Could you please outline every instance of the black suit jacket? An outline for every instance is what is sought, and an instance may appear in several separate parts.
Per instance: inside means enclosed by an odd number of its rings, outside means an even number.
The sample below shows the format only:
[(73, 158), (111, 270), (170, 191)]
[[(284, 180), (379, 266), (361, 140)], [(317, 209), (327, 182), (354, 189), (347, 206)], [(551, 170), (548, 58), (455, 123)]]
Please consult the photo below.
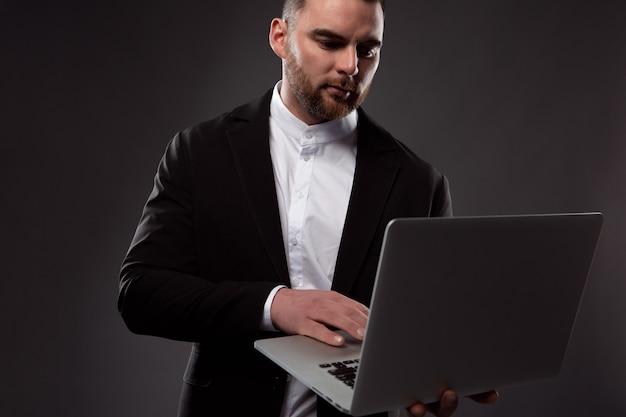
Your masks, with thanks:
[[(181, 404), (181, 415), (250, 415), (279, 415), (287, 376), (253, 349), (253, 340), (274, 335), (259, 331), (265, 301), (272, 288), (279, 284), (290, 285), (282, 237), (269, 144), (269, 105), (272, 94), (269, 90), (264, 96), (217, 118), (181, 132), (172, 139), (159, 165), (154, 184), (121, 271), (119, 309), (129, 329), (137, 333), (195, 342), (187, 369)], [(379, 126), (359, 109), (358, 140), (355, 176), (334, 275), (333, 289), (368, 305), (370, 298), (385, 225), (392, 218), (414, 216), (442, 216), (452, 214), (446, 178)], [(318, 401), (319, 416), (337, 414), (322, 401)]]

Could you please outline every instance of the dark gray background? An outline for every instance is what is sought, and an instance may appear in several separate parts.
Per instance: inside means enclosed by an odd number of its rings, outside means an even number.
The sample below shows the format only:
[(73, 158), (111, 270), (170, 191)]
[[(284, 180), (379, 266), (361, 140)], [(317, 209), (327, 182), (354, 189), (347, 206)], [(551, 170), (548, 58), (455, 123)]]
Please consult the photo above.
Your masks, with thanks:
[[(173, 416), (189, 345), (129, 334), (116, 312), (117, 274), (166, 143), (177, 130), (212, 117), (264, 92), (280, 77), (280, 64), (266, 43), (270, 19), (279, 12), (280, 1), (189, 1), (0, 1), (0, 99), (1, 273), (0, 416)], [(551, 381), (502, 390), (500, 404), (486, 408), (463, 401), (458, 416), (551, 416), (626, 415), (626, 380), (624, 279), (626, 146), (626, 48), (625, 2), (604, 0), (463, 0), (390, 1), (382, 65), (366, 109), (393, 133), (449, 175), (457, 215), (474, 215), (599, 210), (606, 214), (605, 228), (561, 376)]]

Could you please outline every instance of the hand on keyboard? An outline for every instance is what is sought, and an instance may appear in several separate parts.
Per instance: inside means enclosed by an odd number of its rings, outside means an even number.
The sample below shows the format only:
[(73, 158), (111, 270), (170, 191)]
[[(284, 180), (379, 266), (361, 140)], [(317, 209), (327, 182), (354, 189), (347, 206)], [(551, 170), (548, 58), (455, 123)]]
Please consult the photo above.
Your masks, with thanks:
[(366, 306), (334, 291), (302, 290), (297, 290), (282, 288), (275, 295), (271, 308), (271, 318), (275, 327), (287, 334), (298, 334), (308, 336), (334, 346), (341, 346), (346, 341), (344, 337), (329, 329), (329, 327), (344, 331), (358, 340), (363, 340), (369, 310)]

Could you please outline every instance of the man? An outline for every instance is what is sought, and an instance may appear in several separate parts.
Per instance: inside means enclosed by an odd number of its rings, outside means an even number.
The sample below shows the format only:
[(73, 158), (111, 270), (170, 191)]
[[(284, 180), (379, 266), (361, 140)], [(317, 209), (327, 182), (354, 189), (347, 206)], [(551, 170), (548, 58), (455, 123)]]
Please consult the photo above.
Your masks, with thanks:
[[(363, 0), (286, 0), (282, 18), (271, 21), (269, 44), (283, 62), (282, 81), (264, 96), (214, 120), (193, 127), (173, 137), (155, 175), (155, 185), (122, 268), (119, 307), (126, 324), (133, 332), (195, 342), (184, 378), (179, 415), (333, 416), (341, 414), (252, 349), (254, 340), (282, 334), (304, 334), (339, 347), (345, 340), (329, 328), (338, 328), (362, 340), (385, 224), (395, 217), (452, 215), (446, 178), (374, 123), (359, 107), (366, 96), (378, 66), (383, 38), (384, 2)], [(441, 416), (451, 415), (457, 405), (457, 394), (447, 390), (439, 403), (428, 407), (418, 403), (408, 410), (418, 417), (429, 411)], [(491, 392), (475, 399), (492, 402), (497, 394)]]

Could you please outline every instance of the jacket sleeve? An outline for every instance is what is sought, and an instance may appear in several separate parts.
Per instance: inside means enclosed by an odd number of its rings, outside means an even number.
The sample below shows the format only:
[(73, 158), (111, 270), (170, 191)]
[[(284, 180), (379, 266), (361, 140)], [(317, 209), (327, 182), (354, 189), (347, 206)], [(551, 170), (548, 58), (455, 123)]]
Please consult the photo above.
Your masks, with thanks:
[(118, 308), (127, 326), (132, 332), (195, 342), (209, 341), (214, 339), (247, 342), (258, 338), (264, 303), (267, 296), (278, 283), (201, 276), (198, 265), (198, 251), (192, 191), (191, 158), (188, 144), (178, 133), (169, 144), (156, 173), (153, 190), (148, 199), (128, 252), (121, 269)]
[(450, 192), (449, 183), (447, 179), (444, 175), (440, 174), (440, 181), (436, 186), (434, 191), (433, 200), (433, 205), (431, 210), (430, 217), (450, 217), (453, 215), (452, 208), (451, 196)]

